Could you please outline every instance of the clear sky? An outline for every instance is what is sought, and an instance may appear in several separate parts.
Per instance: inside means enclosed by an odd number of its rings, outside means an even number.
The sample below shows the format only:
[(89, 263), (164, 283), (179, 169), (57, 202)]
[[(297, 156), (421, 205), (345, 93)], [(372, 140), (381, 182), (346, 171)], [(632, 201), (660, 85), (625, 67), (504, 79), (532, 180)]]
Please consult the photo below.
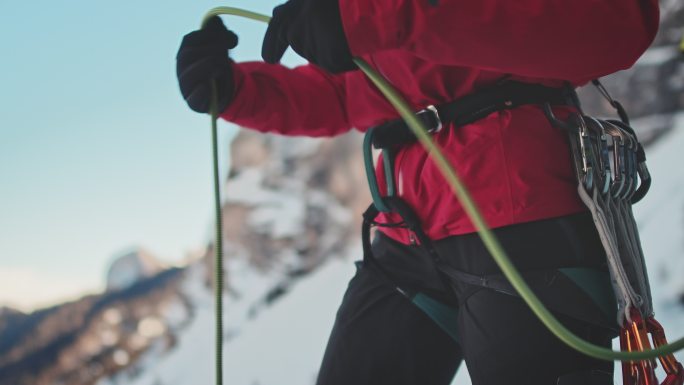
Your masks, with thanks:
[[(188, 109), (178, 91), (175, 74), (175, 55), (183, 34), (197, 28), (205, 12), (215, 6), (236, 6), (267, 14), (280, 2), (271, 0), (218, 2), (202, 0), (170, 0), (94, 2), (81, 0), (49, 1), (1, 0), (0, 5), (0, 157), (0, 304), (9, 301), (26, 309), (102, 287), (106, 270), (113, 257), (136, 246), (144, 247), (168, 262), (181, 261), (190, 251), (200, 249), (212, 236), (212, 188), (209, 119)], [(240, 35), (240, 44), (231, 55), (238, 61), (258, 59), (265, 24), (224, 16), (225, 23)], [(230, 127), (222, 125), (224, 150), (227, 146)], [(285, 63), (299, 61), (290, 54)]]

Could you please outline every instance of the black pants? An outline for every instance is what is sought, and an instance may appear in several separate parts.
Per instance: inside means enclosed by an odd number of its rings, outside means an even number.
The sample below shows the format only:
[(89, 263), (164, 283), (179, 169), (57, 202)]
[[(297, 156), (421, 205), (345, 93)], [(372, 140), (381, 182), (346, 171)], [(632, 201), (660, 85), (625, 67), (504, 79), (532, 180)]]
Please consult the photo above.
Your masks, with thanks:
[[(466, 363), (473, 385), (520, 384), (543, 385), (612, 384), (613, 363), (590, 358), (568, 347), (549, 332), (519, 297), (458, 282), (452, 282), (452, 288), (445, 289), (431, 262), (420, 247), (400, 244), (378, 233), (373, 244), (373, 254), (396, 281), (458, 308), (457, 341), (450, 337), (424, 313), (398, 292), (374, 268), (360, 264), (356, 275), (350, 282), (337, 315), (318, 377), (317, 385), (449, 385), (462, 360)], [(571, 216), (505, 227), (494, 231), (518, 268), (524, 271), (563, 267), (585, 267), (605, 269), (605, 256), (589, 214)], [(435, 243), (439, 253), (450, 265), (473, 274), (495, 274), (499, 271), (477, 234), (449, 237)], [(615, 331), (607, 328), (582, 321), (561, 311), (554, 312), (563, 324), (581, 337), (596, 344), (609, 347)], [(557, 300), (561, 304), (576, 293), (569, 292)]]

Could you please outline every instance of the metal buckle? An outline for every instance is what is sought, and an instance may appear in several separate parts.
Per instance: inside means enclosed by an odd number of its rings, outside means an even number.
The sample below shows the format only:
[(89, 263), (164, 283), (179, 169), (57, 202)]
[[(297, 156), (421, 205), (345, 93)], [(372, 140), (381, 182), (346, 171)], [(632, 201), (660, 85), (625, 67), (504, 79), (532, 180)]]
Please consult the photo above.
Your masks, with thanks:
[(417, 113), (419, 115), (423, 113), (432, 113), (433, 121), (431, 126), (427, 132), (431, 134), (435, 133), (440, 132), (443, 127), (443, 124), (438, 112), (437, 108), (433, 105), (428, 105), (427, 107)]

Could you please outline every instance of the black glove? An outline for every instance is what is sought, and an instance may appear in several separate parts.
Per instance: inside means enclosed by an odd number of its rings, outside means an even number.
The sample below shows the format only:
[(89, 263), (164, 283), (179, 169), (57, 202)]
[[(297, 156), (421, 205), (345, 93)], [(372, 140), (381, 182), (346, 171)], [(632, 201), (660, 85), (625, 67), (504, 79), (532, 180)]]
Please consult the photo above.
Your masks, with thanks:
[(310, 62), (315, 64), (332, 73), (339, 73), (357, 69), (353, 61), (343, 28), (340, 13), (338, 0), (291, 0), (275, 8), (262, 45), (262, 58), (269, 63), (278, 63), (289, 45), (296, 52)]
[(202, 29), (190, 33), (184, 36), (177, 55), (177, 75), (181, 93), (191, 109), (197, 112), (204, 113), (209, 112), (212, 94), (211, 87), (212, 82), (216, 81), (217, 89), (218, 112), (224, 111), (232, 100), (234, 92), (233, 72), (232, 68), (233, 62), (228, 56), (228, 50), (233, 48), (237, 45), (238, 39), (237, 35), (227, 29), (219, 17), (215, 16), (208, 21)]

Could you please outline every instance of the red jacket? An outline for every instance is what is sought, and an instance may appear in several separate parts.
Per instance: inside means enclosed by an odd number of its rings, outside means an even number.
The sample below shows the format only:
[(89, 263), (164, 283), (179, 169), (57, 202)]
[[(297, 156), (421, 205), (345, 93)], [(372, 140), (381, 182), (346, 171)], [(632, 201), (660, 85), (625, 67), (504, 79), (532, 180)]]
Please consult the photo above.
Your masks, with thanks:
[[(565, 80), (579, 86), (591, 79), (630, 67), (653, 40), (658, 24), (658, 0), (438, 0), (436, 7), (425, 0), (340, 0), (341, 17), (352, 53), (365, 59), (389, 81), (417, 111), (428, 105), (448, 102), (492, 84), (508, 74), (515, 80), (559, 86)], [(575, 213), (586, 209), (578, 198), (565, 134), (550, 125), (538, 106), (531, 105), (493, 113), (480, 121), (455, 129), (444, 128), (435, 138), (471, 192), (490, 226), (495, 227)], [(288, 135), (333, 136), (355, 128), (361, 131), (398, 117), (397, 113), (360, 70), (333, 76), (312, 65), (289, 68), (257, 62), (235, 65), (236, 98), (221, 117), (245, 127)], [(400, 150), (395, 163), (399, 195), (417, 210), (427, 234), (434, 239), (471, 232), (475, 229), (439, 171), (418, 143)], [(408, 244), (413, 235), (403, 229), (383, 229), (386, 234)], [(563, 116), (569, 108), (555, 108), (556, 115)], [(382, 167), (378, 167), (379, 179), (384, 180)], [(394, 222), (399, 219), (391, 216), (386, 221)]]

